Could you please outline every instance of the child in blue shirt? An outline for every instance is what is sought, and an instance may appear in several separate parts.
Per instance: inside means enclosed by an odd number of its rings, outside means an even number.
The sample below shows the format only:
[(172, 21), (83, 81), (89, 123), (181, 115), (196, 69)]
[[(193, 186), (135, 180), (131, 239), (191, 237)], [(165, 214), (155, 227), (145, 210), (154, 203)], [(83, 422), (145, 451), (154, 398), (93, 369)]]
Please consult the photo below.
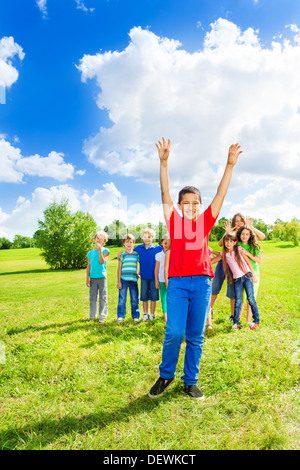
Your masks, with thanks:
[(110, 252), (107, 248), (104, 248), (104, 244), (108, 241), (107, 233), (103, 231), (98, 231), (94, 237), (95, 249), (89, 251), (87, 255), (88, 261), (86, 275), (86, 284), (89, 289), (89, 297), (90, 309), (89, 320), (97, 320), (97, 299), (99, 293), (99, 323), (101, 323), (107, 318), (108, 312), (107, 289), (106, 262)]
[[(144, 243), (137, 245), (134, 249), (139, 255), (141, 283), (141, 291), (140, 300), (143, 301), (143, 321), (154, 320), (155, 314), (156, 303), (159, 299), (159, 291), (156, 287), (155, 282), (155, 273), (154, 275), (156, 261), (155, 256), (158, 252), (162, 251), (162, 247), (158, 245), (154, 245), (152, 241), (155, 235), (153, 229), (149, 228), (145, 228), (141, 234), (142, 239)], [(150, 301), (150, 315), (148, 308), (148, 301)]]

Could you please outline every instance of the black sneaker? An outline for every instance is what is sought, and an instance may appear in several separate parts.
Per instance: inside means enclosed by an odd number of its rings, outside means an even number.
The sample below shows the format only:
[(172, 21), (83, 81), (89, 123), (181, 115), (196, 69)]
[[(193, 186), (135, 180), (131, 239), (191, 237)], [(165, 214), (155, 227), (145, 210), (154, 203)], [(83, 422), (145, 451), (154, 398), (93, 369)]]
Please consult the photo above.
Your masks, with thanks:
[(170, 379), (164, 379), (160, 377), (159, 377), (155, 384), (153, 386), (150, 390), (148, 394), (149, 397), (152, 398), (157, 398), (161, 396), (165, 390), (174, 380), (174, 378)]
[(234, 317), (234, 315), (230, 315), (229, 320), (229, 321), (233, 323)]
[(204, 400), (204, 396), (203, 392), (199, 389), (197, 385), (185, 385), (185, 386), (184, 390), (187, 395), (194, 399), (200, 400)]

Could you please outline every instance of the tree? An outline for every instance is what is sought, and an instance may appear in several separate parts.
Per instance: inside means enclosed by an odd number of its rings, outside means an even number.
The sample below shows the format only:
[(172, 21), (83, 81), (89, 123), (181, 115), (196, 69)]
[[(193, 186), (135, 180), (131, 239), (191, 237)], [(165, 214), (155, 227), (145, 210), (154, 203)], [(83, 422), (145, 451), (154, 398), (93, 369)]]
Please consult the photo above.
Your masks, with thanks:
[(289, 240), (293, 241), (294, 245), (297, 246), (299, 245), (300, 231), (300, 227), (299, 220), (295, 218), (294, 217), (291, 221), (285, 224), (284, 236), (284, 240)]
[(218, 221), (213, 227), (210, 233), (209, 240), (210, 241), (219, 241), (224, 236), (225, 232), (224, 228), (225, 222), (229, 219), (227, 219), (224, 217), (223, 217), (218, 220)]
[(44, 221), (39, 220), (38, 225), (39, 229), (34, 234), (37, 244), (41, 249), (43, 257), (48, 265), (53, 269), (84, 268), (87, 262), (86, 257), (87, 252), (92, 248), (93, 238), (97, 228), (96, 221), (88, 214), (84, 214), (81, 212), (71, 213), (68, 204), (68, 200), (64, 199), (61, 203), (53, 202), (44, 210)]
[(285, 224), (282, 220), (278, 219), (277, 218), (273, 227), (273, 231), (272, 232), (273, 238), (277, 239), (284, 240)]
[(13, 241), (11, 248), (19, 249), (22, 248), (27, 248), (31, 247), (35, 245), (35, 240), (27, 236), (17, 235), (15, 235)]
[(5, 237), (1, 237), (0, 240), (0, 247), (1, 251), (3, 249), (10, 249), (12, 245), (12, 242), (6, 238)]
[(127, 231), (125, 223), (119, 220), (115, 220), (110, 224), (106, 226), (105, 225), (104, 231), (107, 232), (108, 238), (107, 246), (108, 245), (113, 245), (122, 246), (122, 238), (127, 232)]

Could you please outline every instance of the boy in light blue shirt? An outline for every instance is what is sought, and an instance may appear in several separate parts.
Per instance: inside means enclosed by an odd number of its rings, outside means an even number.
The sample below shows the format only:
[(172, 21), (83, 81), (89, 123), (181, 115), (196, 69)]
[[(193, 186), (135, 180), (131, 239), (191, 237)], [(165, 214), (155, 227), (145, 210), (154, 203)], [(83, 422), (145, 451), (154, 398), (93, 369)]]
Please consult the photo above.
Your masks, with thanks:
[(86, 275), (86, 284), (89, 289), (89, 297), (90, 309), (89, 320), (97, 320), (97, 299), (99, 293), (99, 323), (102, 323), (107, 317), (108, 313), (107, 290), (106, 263), (110, 251), (102, 246), (108, 241), (107, 233), (103, 231), (98, 231), (94, 237), (95, 245), (95, 249), (89, 251), (87, 255), (88, 261)]

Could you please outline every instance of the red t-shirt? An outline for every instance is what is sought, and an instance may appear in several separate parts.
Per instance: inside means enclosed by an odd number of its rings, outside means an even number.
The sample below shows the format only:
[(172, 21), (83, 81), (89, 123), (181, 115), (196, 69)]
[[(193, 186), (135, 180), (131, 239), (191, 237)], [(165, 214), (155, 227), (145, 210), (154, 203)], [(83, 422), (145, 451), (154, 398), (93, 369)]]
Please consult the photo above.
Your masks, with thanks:
[(210, 231), (215, 223), (216, 219), (212, 216), (211, 209), (211, 205), (194, 221), (186, 220), (178, 214), (177, 210), (173, 209), (170, 220), (166, 220), (167, 227), (169, 231), (171, 246), (168, 277), (174, 277), (184, 276), (207, 275), (214, 278), (214, 274), (208, 252), (208, 239)]

